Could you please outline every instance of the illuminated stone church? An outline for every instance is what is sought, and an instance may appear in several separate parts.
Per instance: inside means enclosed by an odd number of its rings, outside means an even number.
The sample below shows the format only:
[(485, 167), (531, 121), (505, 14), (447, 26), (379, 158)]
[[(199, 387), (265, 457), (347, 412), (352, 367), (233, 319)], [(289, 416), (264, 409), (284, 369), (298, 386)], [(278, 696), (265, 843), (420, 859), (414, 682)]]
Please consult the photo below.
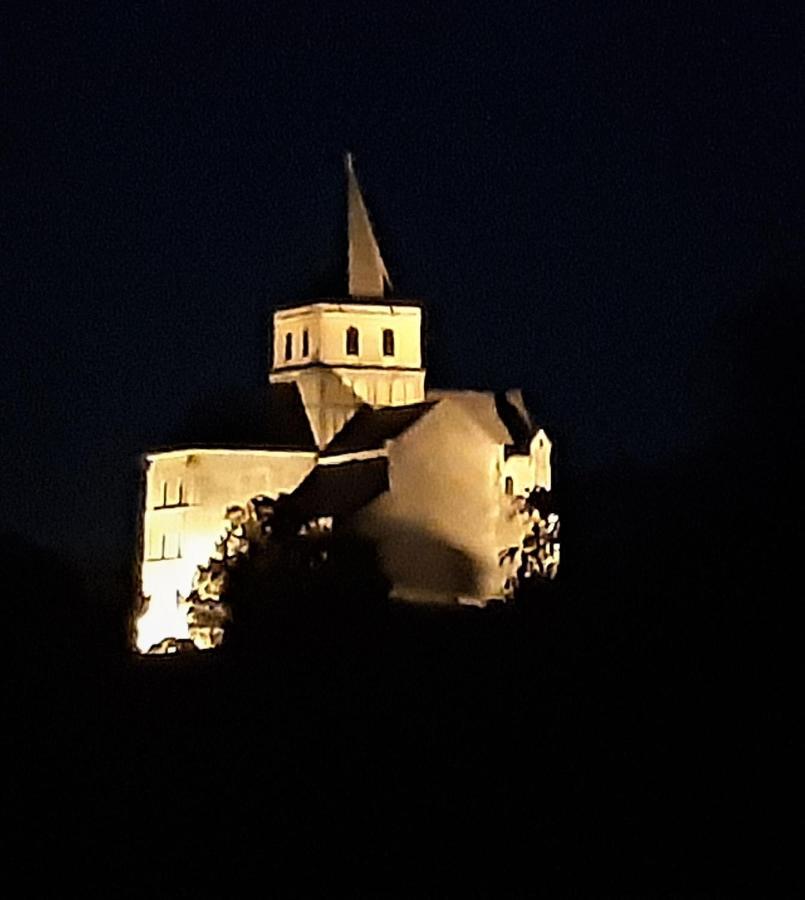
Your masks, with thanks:
[[(287, 496), (304, 520), (349, 521), (351, 528), (374, 543), (393, 598), (410, 602), (482, 604), (507, 598), (529, 529), (522, 498), (551, 491), (551, 442), (525, 407), (519, 389), (499, 393), (427, 389), (422, 357), (422, 307), (419, 301), (389, 298), (391, 285), (349, 155), (347, 159), (348, 297), (315, 299), (273, 312), (273, 354), (262, 419), (252, 438), (237, 446), (181, 446), (145, 455), (141, 551), (141, 590), (148, 603), (137, 624), (136, 645), (143, 653), (168, 638), (191, 638), (183, 601), (191, 591), (197, 571), (211, 558), (226, 526), (226, 510), (249, 503), (250, 498)], [(559, 539), (551, 541), (547, 557), (551, 576), (558, 564)]]

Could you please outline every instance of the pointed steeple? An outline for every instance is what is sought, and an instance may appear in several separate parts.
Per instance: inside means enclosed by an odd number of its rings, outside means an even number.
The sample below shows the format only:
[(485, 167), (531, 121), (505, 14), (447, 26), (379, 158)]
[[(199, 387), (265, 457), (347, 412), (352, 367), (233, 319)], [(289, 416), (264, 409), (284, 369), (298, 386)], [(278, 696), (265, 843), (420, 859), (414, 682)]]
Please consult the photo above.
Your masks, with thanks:
[(377, 243), (355, 173), (351, 152), (344, 156), (348, 184), (349, 294), (353, 297), (384, 297), (384, 285), (392, 286)]

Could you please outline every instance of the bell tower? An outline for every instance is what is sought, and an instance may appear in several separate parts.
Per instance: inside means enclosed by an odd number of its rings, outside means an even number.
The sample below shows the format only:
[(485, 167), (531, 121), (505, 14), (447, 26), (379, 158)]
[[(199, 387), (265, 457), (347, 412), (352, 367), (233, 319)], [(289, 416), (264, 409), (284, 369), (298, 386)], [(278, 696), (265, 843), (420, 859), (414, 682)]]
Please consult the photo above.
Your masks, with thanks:
[(374, 407), (406, 405), (425, 401), (425, 371), (422, 365), (422, 309), (416, 301), (386, 298), (385, 291), (391, 283), (377, 243), (354, 169), (351, 153), (345, 159), (347, 181), (349, 297), (344, 298), (324, 298), (276, 311), (273, 317), (273, 363), (269, 378), (272, 383), (294, 381), (298, 385), (315, 438), (320, 448), (324, 448), (361, 405), (368, 404)]

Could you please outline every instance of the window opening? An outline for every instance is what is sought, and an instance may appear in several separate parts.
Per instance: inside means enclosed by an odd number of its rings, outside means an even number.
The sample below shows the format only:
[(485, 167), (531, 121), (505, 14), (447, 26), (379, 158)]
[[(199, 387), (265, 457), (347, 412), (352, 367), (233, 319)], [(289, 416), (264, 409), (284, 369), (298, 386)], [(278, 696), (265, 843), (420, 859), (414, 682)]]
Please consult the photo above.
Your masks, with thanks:
[(293, 350), (293, 337), (292, 333), (286, 333), (285, 338), (285, 342), (284, 357), (286, 362), (292, 358)]
[(162, 494), (161, 503), (157, 504), (155, 508), (159, 509), (168, 506), (167, 495), (168, 488), (167, 481), (162, 480)]
[(359, 334), (358, 329), (351, 325), (347, 330), (346, 335), (346, 353), (349, 355), (358, 355), (359, 351)]
[(383, 354), (386, 356), (394, 356), (395, 352), (394, 333), (392, 329), (383, 329)]

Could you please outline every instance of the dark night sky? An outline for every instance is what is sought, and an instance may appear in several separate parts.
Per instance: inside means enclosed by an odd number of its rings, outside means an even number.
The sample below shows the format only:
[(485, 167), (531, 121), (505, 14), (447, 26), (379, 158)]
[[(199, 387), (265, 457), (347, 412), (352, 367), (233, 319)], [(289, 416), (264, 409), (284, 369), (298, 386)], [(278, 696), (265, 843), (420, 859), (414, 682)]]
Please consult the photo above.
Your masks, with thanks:
[(302, 295), (338, 265), (345, 217), (342, 152), (352, 149), (391, 275), (402, 295), (423, 297), (430, 309), (429, 365), (431, 385), (529, 389), (546, 427), (571, 434), (579, 464), (603, 465), (622, 454), (645, 463), (681, 452), (707, 437), (692, 376), (722, 318), (790, 266), (803, 246), (802, 17), (797, 5), (565, 2), (467, 12), (467, 4), (324, 6), (314, 11), (265, 3), (10, 4), (3, 13), (2, 274), (5, 350), (2, 385), (2, 526), (79, 556), (89, 543), (118, 552), (129, 545), (134, 528), (138, 453), (167, 441), (195, 404), (238, 385), (257, 386), (265, 377), (268, 321), (272, 305)]

